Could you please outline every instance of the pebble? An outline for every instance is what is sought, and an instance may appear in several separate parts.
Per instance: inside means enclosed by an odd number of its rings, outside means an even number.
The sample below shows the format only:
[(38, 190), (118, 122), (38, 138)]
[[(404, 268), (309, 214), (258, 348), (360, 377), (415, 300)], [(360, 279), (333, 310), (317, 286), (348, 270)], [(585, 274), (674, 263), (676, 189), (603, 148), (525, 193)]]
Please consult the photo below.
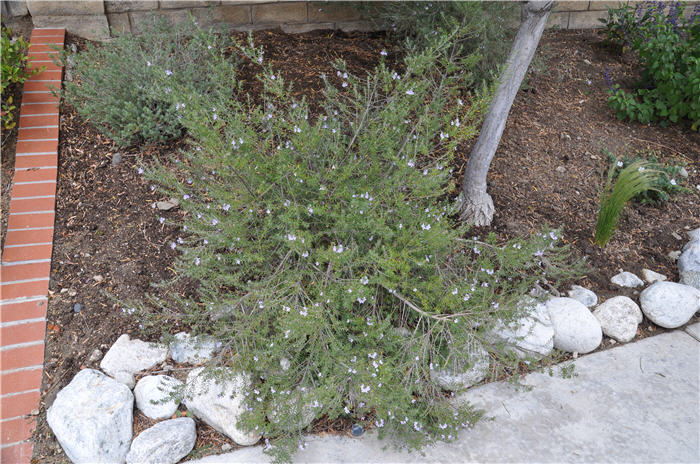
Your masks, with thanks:
[(94, 277), (93, 275), (93, 280), (98, 283), (102, 283), (100, 282), (104, 281), (104, 277), (101, 275), (95, 275)]
[(353, 436), (357, 437), (361, 436), (364, 432), (364, 428), (362, 425), (358, 424), (354, 424), (351, 429), (351, 432)]
[(73, 311), (76, 313), (78, 313), (83, 309), (83, 305), (79, 303), (76, 303), (73, 307)]
[(225, 452), (230, 450), (232, 449), (232, 445), (226, 443), (221, 446), (221, 450)]
[(95, 349), (90, 355), (88, 359), (88, 362), (95, 362), (99, 360), (100, 360), (103, 355), (102, 351), (99, 349)]
[(172, 198), (166, 201), (160, 201), (156, 202), (156, 205), (157, 209), (164, 211), (168, 211), (178, 206), (179, 202), (176, 198)]
[(643, 286), (645, 283), (634, 274), (626, 271), (622, 271), (610, 279), (612, 283), (622, 287), (626, 287), (633, 288)]
[(684, 178), (688, 178), (689, 174), (685, 167), (682, 167), (679, 172), (679, 175)]
[(557, 166), (559, 167), (555, 168), (555, 171), (560, 173), (564, 173), (566, 172), (566, 168), (563, 166)]
[(674, 261), (678, 260), (681, 255), (681, 251), (677, 250), (675, 250), (668, 253), (667, 257), (673, 261)]
[(113, 157), (112, 158), (112, 165), (115, 166), (119, 164), (122, 159), (122, 155), (119, 153), (114, 153)]
[(657, 273), (648, 269), (643, 269), (642, 272), (642, 276), (646, 282), (651, 283), (649, 284), (659, 281), (665, 281), (668, 279), (665, 275)]

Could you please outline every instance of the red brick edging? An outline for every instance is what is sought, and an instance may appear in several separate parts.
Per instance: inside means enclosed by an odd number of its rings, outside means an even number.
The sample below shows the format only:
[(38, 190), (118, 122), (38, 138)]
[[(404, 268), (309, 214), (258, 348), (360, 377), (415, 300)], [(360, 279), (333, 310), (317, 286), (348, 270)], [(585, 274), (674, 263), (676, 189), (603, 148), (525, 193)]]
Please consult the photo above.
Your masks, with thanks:
[(34, 419), (30, 412), (38, 407), (42, 376), (48, 290), (53, 238), (58, 157), (58, 137), (59, 115), (58, 99), (51, 94), (51, 88), (60, 88), (63, 68), (53, 63), (51, 56), (57, 54), (52, 45), (63, 48), (66, 29), (33, 29), (29, 47), (29, 68), (46, 68), (24, 83), (16, 150), (15, 169), (6, 236), (0, 270), (0, 463), (29, 463), (32, 453), (31, 437), (34, 426)]

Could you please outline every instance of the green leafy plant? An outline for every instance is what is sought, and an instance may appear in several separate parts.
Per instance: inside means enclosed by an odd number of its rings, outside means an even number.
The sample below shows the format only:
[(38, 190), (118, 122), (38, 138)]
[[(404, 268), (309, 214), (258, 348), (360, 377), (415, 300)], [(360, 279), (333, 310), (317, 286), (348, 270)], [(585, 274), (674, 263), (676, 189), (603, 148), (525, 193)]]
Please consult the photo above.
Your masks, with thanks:
[(608, 175), (605, 187), (601, 195), (595, 238), (596, 243), (603, 248), (612, 236), (617, 225), (620, 213), (628, 201), (638, 195), (650, 190), (656, 190), (655, 184), (658, 182), (661, 172), (655, 169), (655, 165), (646, 161), (637, 161), (623, 168), (616, 177), (616, 171), (620, 166), (616, 163), (611, 165), (608, 171)]
[(621, 168), (632, 164), (641, 161), (647, 162), (659, 175), (654, 179), (653, 189), (647, 190), (636, 195), (633, 199), (643, 204), (655, 204), (671, 200), (672, 196), (680, 194), (689, 191), (683, 185), (683, 177), (680, 172), (685, 168), (679, 164), (665, 164), (660, 161), (656, 153), (652, 152), (643, 157), (626, 155), (620, 160), (613, 154), (608, 151), (603, 151), (609, 163)]
[(30, 77), (41, 70), (35, 69), (31, 70), (26, 68), (26, 63), (27, 59), (26, 52), (28, 45), (21, 37), (13, 37), (11, 30), (3, 25), (1, 29), (1, 68), (2, 82), (0, 92), (2, 96), (2, 124), (5, 129), (12, 129), (16, 124), (14, 117), (14, 113), (16, 106), (13, 101), (13, 97), (7, 95), (8, 90), (14, 85), (21, 85)]
[(635, 7), (629, 5), (609, 9), (609, 19), (602, 20), (606, 27), (607, 40), (624, 50), (629, 49), (636, 53), (643, 70), (636, 90), (630, 93), (623, 90), (619, 84), (613, 84), (610, 74), (606, 72), (610, 96), (608, 101), (620, 119), (628, 119), (646, 123), (655, 121), (670, 122), (689, 121), (692, 129), (697, 131), (700, 127), (700, 8), (696, 5), (693, 15), (688, 18), (683, 17), (685, 5), (680, 2), (671, 3), (668, 14), (664, 11), (667, 5), (660, 2), (651, 2), (645, 5), (639, 4)]
[(64, 94), (66, 101), (75, 106), (80, 114), (120, 145), (164, 142), (182, 135), (183, 128), (178, 117), (178, 112), (168, 95), (172, 88), (179, 84), (187, 83), (199, 93), (212, 92), (212, 77), (208, 72), (210, 62), (231, 44), (229, 38), (196, 27), (192, 19), (179, 25), (171, 25), (163, 18), (153, 17), (140, 36), (119, 35), (107, 45), (89, 45), (86, 51), (76, 54), (74, 58), (76, 80), (66, 83)]
[[(304, 417), (349, 418), (397, 439), (402, 446), (420, 447), (437, 439), (450, 440), (480, 417), (469, 405), (453, 403), (436, 382), (435, 372), (473, 367), (478, 350), (486, 351), (493, 375), (515, 367), (519, 361), (486, 334), (499, 321), (512, 321), (524, 311), (521, 299), (538, 283), (555, 284), (580, 270), (570, 264), (559, 230), (547, 230), (527, 238), (498, 244), (495, 237), (465, 239), (468, 230), (457, 222), (453, 209), (451, 164), (456, 145), (475, 136), (489, 92), (460, 98), (464, 67), (474, 60), (456, 53), (452, 33), (444, 33), (432, 45), (406, 57), (399, 72), (387, 66), (378, 51), (376, 71), (365, 78), (350, 74), (342, 61), (336, 63), (339, 88), (326, 81), (321, 114), (311, 115), (307, 101), (293, 99), (291, 89), (252, 44), (238, 45), (232, 58), (213, 57), (208, 69), (215, 92), (203, 92), (186, 80), (174, 80), (168, 98), (193, 146), (166, 163), (153, 159), (145, 173), (166, 196), (179, 198), (183, 214), (169, 246), (181, 252), (174, 266), (178, 279), (196, 282), (196, 292), (183, 296), (171, 291), (166, 298), (130, 303), (124, 311), (137, 316), (145, 328), (156, 327), (167, 336), (185, 326), (193, 334), (208, 334), (220, 343), (221, 351), (208, 370), (219, 380), (232, 372), (246, 375), (245, 412), (239, 427), (263, 434), (268, 450), (279, 460), (291, 460), (291, 453), (303, 444)], [(261, 98), (232, 97), (230, 88), (238, 88), (233, 62), (239, 59), (256, 68), (263, 88)]]

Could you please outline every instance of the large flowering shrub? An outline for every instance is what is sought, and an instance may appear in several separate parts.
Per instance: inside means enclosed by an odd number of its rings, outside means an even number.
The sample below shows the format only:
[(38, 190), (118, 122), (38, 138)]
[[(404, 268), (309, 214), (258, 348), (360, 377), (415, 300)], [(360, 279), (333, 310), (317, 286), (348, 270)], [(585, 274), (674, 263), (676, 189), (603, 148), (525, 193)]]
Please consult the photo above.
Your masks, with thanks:
[(341, 61), (337, 65), (338, 87), (327, 79), (322, 114), (312, 115), (305, 100), (295, 100), (281, 76), (265, 62), (261, 49), (240, 45), (234, 55), (257, 66), (263, 87), (262, 104), (231, 91), (237, 88), (234, 62), (221, 56), (210, 59), (212, 90), (204, 92), (160, 68), (157, 87), (172, 89), (168, 94), (177, 119), (190, 136), (192, 149), (176, 155), (172, 163), (153, 162), (145, 173), (166, 195), (178, 198), (185, 215), (181, 235), (165, 245), (181, 251), (175, 266), (178, 276), (199, 283), (195, 295), (134, 303), (128, 312), (137, 315), (146, 327), (156, 325), (167, 334), (184, 327), (213, 336), (223, 348), (212, 365), (224, 365), (247, 375), (245, 427), (262, 432), (266, 445), (281, 459), (290, 459), (290, 453), (303, 443), (300, 416), (350, 418), (418, 447), (436, 438), (450, 440), (479, 416), (466, 405), (455, 404), (435, 383), (431, 371), (457, 366), (470, 367), (474, 347), (485, 347), (493, 361), (493, 376), (514, 359), (485, 334), (498, 319), (508, 320), (518, 315), (518, 300), (538, 282), (545, 284), (568, 275), (560, 266), (566, 256), (555, 231), (498, 245), (492, 236), (482, 241), (468, 237), (466, 228), (457, 223), (452, 208), (452, 155), (458, 143), (473, 137), (487, 101), (486, 94), (459, 94), (467, 60), (456, 59), (451, 34), (445, 34), (420, 53), (406, 57), (401, 73), (388, 67), (378, 50), (376, 72), (363, 78), (349, 74)]
[(620, 119), (636, 120), (642, 123), (660, 120), (664, 122), (689, 121), (692, 129), (697, 131), (700, 127), (700, 5), (695, 5), (692, 15), (686, 18), (683, 14), (686, 5), (681, 2), (673, 2), (666, 13), (667, 4), (660, 2), (647, 2), (646, 4), (628, 5), (609, 9), (609, 18), (602, 20), (606, 27), (607, 40), (623, 49), (627, 48), (636, 52), (643, 70), (636, 90), (630, 93), (622, 90), (618, 84), (613, 84), (610, 76), (605, 74), (610, 88), (608, 101)]

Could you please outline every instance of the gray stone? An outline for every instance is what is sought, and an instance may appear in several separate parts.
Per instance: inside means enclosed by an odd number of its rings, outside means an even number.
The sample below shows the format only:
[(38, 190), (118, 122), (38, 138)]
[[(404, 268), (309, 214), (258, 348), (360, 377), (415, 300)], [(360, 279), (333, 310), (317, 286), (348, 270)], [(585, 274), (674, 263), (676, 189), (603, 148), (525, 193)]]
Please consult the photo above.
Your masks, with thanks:
[(67, 32), (90, 40), (105, 40), (110, 38), (109, 27), (106, 15), (103, 14), (99, 15), (61, 16), (32, 16), (33, 25), (37, 28), (65, 28)]
[(159, 10), (155, 11), (138, 11), (130, 12), (131, 26), (132, 32), (135, 34), (140, 34), (150, 25), (160, 18), (164, 18), (170, 25), (178, 25), (183, 24), (189, 21), (189, 12), (186, 10)]
[(643, 269), (642, 272), (642, 276), (645, 281), (649, 283), (654, 283), (658, 281), (663, 281), (667, 280), (667, 276), (664, 275), (647, 269)]
[(598, 301), (597, 295), (592, 291), (588, 289), (578, 285), (572, 285), (572, 289), (568, 291), (568, 296), (580, 302), (585, 306), (590, 308), (596, 305)]
[(152, 419), (165, 419), (171, 417), (177, 409), (178, 405), (172, 396), (185, 384), (172, 377), (164, 375), (154, 375), (141, 378), (134, 389), (134, 394), (137, 408), (145, 415)]
[(554, 346), (554, 332), (549, 314), (544, 303), (539, 303), (534, 299), (527, 297), (525, 301), (520, 304), (525, 307), (525, 315), (506, 326), (502, 323), (497, 325), (489, 335), (495, 339), (505, 342), (507, 350), (514, 352), (520, 359), (529, 357), (539, 359), (550, 354)]
[(687, 326), (685, 329), (686, 332), (697, 340), (700, 341), (700, 322), (697, 322), (697, 323)]
[(131, 11), (146, 11), (158, 9), (158, 0), (105, 0), (104, 3), (106, 12), (111, 13), (119, 13)]
[(186, 406), (193, 414), (212, 427), (230, 438), (239, 445), (246, 446), (255, 444), (260, 438), (260, 433), (242, 431), (238, 426), (239, 417), (245, 410), (245, 392), (249, 387), (250, 383), (249, 379), (226, 368), (221, 368), (213, 372), (220, 378), (213, 378), (204, 373), (202, 368), (192, 369), (187, 378), (185, 401)]
[(690, 286), (672, 282), (658, 282), (653, 284), (641, 292), (640, 299), (642, 310), (647, 317), (653, 322), (658, 325), (665, 328), (675, 328), (687, 323), (700, 308), (700, 290)]
[(688, 178), (689, 176), (689, 174), (685, 167), (681, 167), (681, 168), (679, 171), (679, 175), (684, 178)]
[[(474, 342), (473, 344), (462, 347), (459, 351), (459, 357), (454, 357), (449, 361), (447, 366), (434, 369), (430, 371), (431, 380), (445, 390), (456, 391), (468, 388), (480, 382), (487, 377), (490, 367), (490, 355), (480, 343)], [(469, 359), (459, 359), (464, 356)]]
[(160, 0), (160, 9), (183, 9), (188, 8), (210, 6), (218, 4), (220, 2), (213, 0)]
[[(493, 463), (592, 462), (658, 462), (697, 463), (700, 446), (700, 397), (700, 364), (698, 360), (699, 343), (685, 333), (677, 331), (646, 338), (639, 341), (580, 357), (574, 363), (566, 362), (560, 367), (573, 367), (574, 378), (537, 372), (529, 374), (521, 380), (528, 388), (519, 388), (508, 381), (491, 383), (469, 390), (457, 398), (457, 402), (470, 402), (475, 408), (484, 410), (484, 418), (468, 430), (461, 431), (451, 443), (438, 441), (419, 451), (406, 451), (387, 446), (387, 439), (379, 440), (376, 433), (370, 432), (359, 438), (344, 437), (335, 435), (304, 437), (309, 446), (294, 455), (294, 462), (325, 463), (373, 462), (378, 464), (415, 462), (428, 463), (486, 462)], [(262, 447), (251, 447), (192, 461), (187, 464), (240, 463), (269, 463), (274, 459), (264, 453)]]
[(181, 332), (173, 336), (176, 338), (169, 345), (171, 356), (174, 361), (180, 363), (185, 363), (198, 364), (209, 360), (213, 357), (217, 350), (217, 343), (214, 339), (204, 336), (192, 337), (187, 333)]
[(688, 238), (689, 236), (690, 241), (700, 241), (700, 228), (697, 228), (693, 230), (687, 232)]
[(681, 255), (681, 251), (677, 250), (676, 250), (669, 252), (667, 255), (669, 259), (673, 261), (677, 261)]
[(575, 353), (587, 353), (597, 348), (602, 340), (602, 330), (599, 322), (592, 314), (589, 309), (578, 301), (571, 298), (554, 297), (546, 302), (554, 330), (554, 347), (560, 350)]
[(193, 419), (185, 417), (160, 422), (140, 433), (133, 441), (126, 457), (126, 464), (175, 464), (190, 453), (194, 447), (196, 440), (196, 426)]
[(101, 350), (97, 349), (96, 349), (94, 350), (93, 350), (88, 359), (88, 362), (95, 362), (101, 359), (103, 354)]
[(682, 253), (678, 260), (678, 266), (681, 283), (700, 289), (700, 240), (692, 240), (683, 247)]
[(634, 274), (626, 271), (622, 271), (616, 275), (611, 278), (612, 283), (622, 287), (634, 288), (636, 287), (643, 286), (645, 283)]
[(61, 16), (94, 15), (105, 13), (103, 0), (64, 0), (60, 1), (42, 0), (27, 0), (27, 7), (32, 16)]
[(159, 210), (164, 211), (168, 211), (179, 206), (179, 202), (176, 198), (172, 198), (166, 201), (160, 201), (156, 202), (156, 208)]
[(47, 412), (47, 422), (69, 459), (75, 463), (124, 462), (132, 437), (133, 395), (127, 387), (93, 369), (84, 369), (79, 372), (68, 385), (59, 392), (55, 400)]
[(113, 376), (119, 372), (125, 372), (132, 375), (152, 367), (162, 362), (167, 358), (168, 350), (165, 346), (158, 344), (150, 343), (139, 340), (131, 340), (128, 334), (122, 334), (105, 355), (100, 364), (100, 368), (109, 375)]
[(128, 13), (107, 13), (107, 17), (111, 33), (114, 37), (119, 34), (131, 34), (131, 29), (130, 22)]
[(643, 319), (642, 313), (638, 305), (632, 300), (625, 296), (617, 296), (607, 300), (599, 305), (592, 313), (599, 321), (604, 334), (620, 342), (629, 342), (635, 337), (638, 325)]
[(29, 13), (27, 6), (27, 2), (24, 0), (20, 0), (16, 1), (2, 1), (3, 6), (7, 10), (3, 12), (10, 17), (22, 17), (28, 15)]

